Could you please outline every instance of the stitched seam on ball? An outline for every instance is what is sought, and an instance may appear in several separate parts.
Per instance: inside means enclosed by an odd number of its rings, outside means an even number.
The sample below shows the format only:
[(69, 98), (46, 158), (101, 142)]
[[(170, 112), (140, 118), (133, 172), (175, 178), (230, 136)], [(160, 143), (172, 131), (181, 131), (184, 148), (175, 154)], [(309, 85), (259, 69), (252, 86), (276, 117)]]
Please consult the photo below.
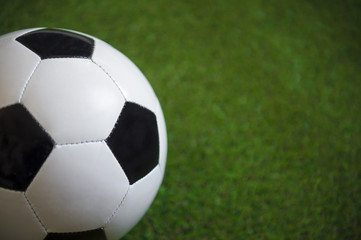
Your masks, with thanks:
[(158, 131), (158, 152), (159, 150), (158, 157), (158, 165), (161, 171), (162, 171), (162, 167), (160, 163), (161, 157), (161, 144), (160, 137), (161, 139), (160, 134), (161, 134), (160, 130), (160, 126), (158, 124), (159, 122), (158, 115), (160, 115), (160, 104), (158, 103), (156, 103), (156, 106), (155, 113), (154, 113), (156, 118)]
[[(160, 160), (159, 158), (158, 163), (158, 165), (161, 172), (162, 170), (162, 168), (159, 160)], [(159, 155), (160, 157), (160, 154)]]
[(103, 227), (99, 227), (99, 228), (88, 230), (81, 231), (75, 232), (49, 232), (50, 234), (65, 235), (71, 235), (75, 234), (84, 233), (93, 232), (99, 229), (105, 230), (104, 229)]
[(129, 185), (127, 191), (121, 201), (117, 207), (105, 223), (104, 228), (107, 224), (111, 223), (110, 222), (118, 211), (122, 205), (124, 201), (130, 190), (130, 186)]
[[(124, 103), (120, 112), (121, 115), (121, 113), (124, 108), (126, 104), (127, 100), (125, 96), (119, 86), (116, 82), (106, 70), (99, 64), (94, 61), (92, 57), (91, 60), (91, 61), (103, 71), (113, 82), (122, 95), (125, 100), (125, 103)], [(119, 118), (119, 116), (115, 123), (111, 131), (108, 136), (105, 140), (106, 141), (111, 135), (116, 127), (117, 123), (118, 125)], [(94, 42), (94, 50), (95, 48), (95, 40)]]
[(125, 100), (126, 100), (126, 98), (122, 91), (120, 87), (112, 77), (101, 65), (97, 63), (92, 59), (90, 60), (101, 69), (113, 82), (116, 86), (122, 95)]
[(92, 61), (93, 61), (93, 57), (95, 49), (96, 43), (95, 39), (93, 38), (95, 37), (83, 35), (81, 33), (81, 35), (90, 39), (93, 41), (92, 48), (91, 56), (88, 58)]
[(74, 145), (87, 144), (98, 143), (106, 141), (103, 139), (100, 140), (86, 141), (71, 143), (56, 144), (56, 148), (57, 147), (69, 146)]
[(47, 234), (48, 232), (45, 226), (40, 219), (40, 218), (37, 214), (29, 199), (27, 197), (25, 193), (23, 193), (25, 199), (27, 203), (29, 208), (32, 212), (43, 229)]
[(41, 60), (45, 60), (58, 59), (87, 59), (85, 60), (89, 59), (90, 61), (90, 57), (78, 56), (58, 56), (54, 57), (47, 57)]
[[(30, 111), (30, 110), (25, 107), (23, 103), (22, 105), (23, 105), (25, 110), (30, 114), (35, 121), (42, 131), (44, 131), (44, 133), (48, 136), (51, 141), (53, 146), (52, 145), (52, 149), (53, 149), (55, 145), (55, 141), (54, 140), (51, 136), (50, 134), (40, 123)], [(49, 155), (51, 152), (50, 150), (50, 152)]]
[[(119, 122), (120, 119), (119, 116), (115, 123), (111, 131), (108, 136), (104, 141), (107, 142), (107, 141), (113, 133), (116, 128), (116, 127)], [(125, 105), (128, 103), (126, 102), (125, 102), (122, 107), (121, 111), (120, 112), (120, 116), (122, 112), (125, 107)]]
[(20, 94), (19, 100), (19, 104), (21, 102), (26, 89), (34, 73), (38, 67), (41, 61), (41, 60), (39, 61), (38, 62), (35, 67), (31, 73), (29, 77), (25, 83), (25, 84)]

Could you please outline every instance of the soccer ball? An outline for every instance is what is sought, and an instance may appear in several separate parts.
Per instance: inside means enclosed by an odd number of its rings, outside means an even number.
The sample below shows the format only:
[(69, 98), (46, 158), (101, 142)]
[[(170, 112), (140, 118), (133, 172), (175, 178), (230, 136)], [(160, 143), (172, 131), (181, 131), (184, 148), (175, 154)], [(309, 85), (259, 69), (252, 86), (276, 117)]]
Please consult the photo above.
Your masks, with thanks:
[(0, 37), (0, 239), (5, 240), (80, 240), (84, 239), (115, 240), (127, 233), (143, 216), (155, 197), (163, 178), (166, 161), (167, 144), (165, 123), (162, 111), (156, 95), (147, 80), (139, 70), (129, 59), (106, 43), (94, 37), (73, 31), (56, 29), (37, 28), (17, 31)]

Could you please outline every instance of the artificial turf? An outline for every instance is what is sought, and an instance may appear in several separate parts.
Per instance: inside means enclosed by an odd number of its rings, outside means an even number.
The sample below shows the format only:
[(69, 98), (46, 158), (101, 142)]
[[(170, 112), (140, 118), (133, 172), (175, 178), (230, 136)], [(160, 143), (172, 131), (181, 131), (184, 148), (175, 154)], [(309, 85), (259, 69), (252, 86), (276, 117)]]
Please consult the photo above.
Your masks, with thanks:
[(192, 1), (69, 1), (2, 0), (0, 14), (0, 34), (24, 28), (42, 26), (73, 29), (93, 35), (108, 42), (131, 58), (149, 79), (161, 102), (167, 122), (169, 143), (168, 161), (164, 182), (151, 208), (138, 225), (124, 239), (338, 239), (361, 239), (361, 27), (361, 3), (357, 1), (281, 1), (206, 1), (202, 0)]

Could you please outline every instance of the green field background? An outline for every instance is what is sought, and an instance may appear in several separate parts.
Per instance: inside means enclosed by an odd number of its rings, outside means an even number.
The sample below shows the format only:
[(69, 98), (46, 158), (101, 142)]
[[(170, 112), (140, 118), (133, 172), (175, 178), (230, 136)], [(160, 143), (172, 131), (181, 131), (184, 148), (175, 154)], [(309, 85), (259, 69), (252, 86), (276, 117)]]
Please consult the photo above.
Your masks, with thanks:
[(319, 239), (361, 239), (361, 19), (361, 1), (302, 1), (283, 0), (215, 1), (196, 0), (192, 1), (104, 1), (36, 1), (0, 0), (0, 35), (23, 28), (44, 26), (67, 28), (91, 34), (109, 43), (124, 53), (141, 69), (152, 85), (163, 107), (168, 129), (168, 162), (163, 184), (153, 204), (143, 219), (123, 239), (272, 239), (276, 240)]

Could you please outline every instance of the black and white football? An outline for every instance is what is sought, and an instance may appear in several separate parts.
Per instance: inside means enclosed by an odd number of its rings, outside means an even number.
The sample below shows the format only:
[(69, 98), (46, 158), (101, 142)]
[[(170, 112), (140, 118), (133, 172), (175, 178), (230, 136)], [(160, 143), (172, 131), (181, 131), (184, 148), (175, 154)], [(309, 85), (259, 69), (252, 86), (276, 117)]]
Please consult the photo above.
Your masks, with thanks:
[(129, 231), (143, 216), (155, 197), (163, 178), (166, 162), (167, 145), (165, 121), (160, 104), (150, 84), (137, 67), (124, 55), (106, 43), (92, 36), (68, 30), (41, 28), (16, 31), (0, 37), (0, 240), (79, 240), (83, 239), (116, 240)]

